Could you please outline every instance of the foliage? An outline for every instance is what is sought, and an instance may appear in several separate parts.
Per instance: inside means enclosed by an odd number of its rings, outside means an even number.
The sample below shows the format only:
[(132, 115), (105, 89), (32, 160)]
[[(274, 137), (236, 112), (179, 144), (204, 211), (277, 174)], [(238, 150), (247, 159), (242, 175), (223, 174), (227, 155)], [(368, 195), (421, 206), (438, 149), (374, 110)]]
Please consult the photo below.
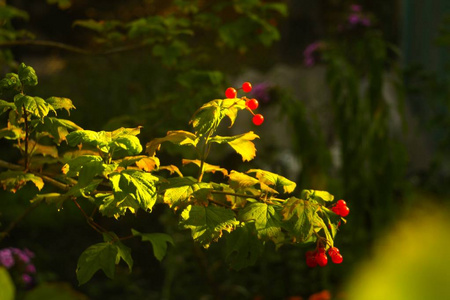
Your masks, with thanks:
[[(253, 140), (259, 137), (253, 131), (233, 136), (220, 136), (215, 133), (223, 119), (230, 119), (231, 127), (240, 111), (252, 111), (245, 106), (246, 98), (218, 99), (208, 102), (198, 109), (190, 121), (194, 131), (169, 131), (166, 137), (153, 139), (146, 144), (145, 154), (138, 138), (140, 128), (122, 128), (112, 131), (95, 131), (82, 129), (68, 120), (57, 118), (57, 112), (63, 109), (69, 111), (75, 107), (68, 98), (52, 97), (45, 99), (25, 94), (29, 87), (38, 83), (34, 69), (21, 63), (18, 74), (10, 73), (1, 81), (3, 99), (1, 112), (9, 117), (3, 130), (15, 130), (18, 134), (2, 136), (23, 155), (17, 163), (0, 160), (0, 166), (5, 169), (0, 180), (3, 186), (13, 192), (21, 188), (29, 181), (33, 182), (39, 189), (31, 200), (33, 206), (45, 203), (58, 208), (75, 205), (91, 227), (103, 236), (103, 241), (88, 247), (78, 259), (77, 277), (80, 284), (87, 283), (98, 270), (102, 270), (108, 277), (113, 278), (115, 274), (115, 267), (122, 259), (131, 271), (133, 264), (131, 249), (123, 242), (136, 236), (152, 244), (155, 257), (160, 260), (164, 257), (168, 244), (175, 244), (170, 236), (163, 233), (141, 233), (129, 227), (130, 235), (122, 237), (98, 224), (94, 219), (100, 216), (118, 219), (141, 211), (151, 213), (156, 205), (169, 207), (179, 219), (179, 228), (190, 230), (193, 241), (206, 248), (221, 239), (228, 241), (224, 257), (233, 269), (240, 269), (254, 263), (267, 243), (273, 243), (277, 248), (291, 244), (316, 244), (317, 248), (332, 248), (341, 218), (330, 210), (334, 197), (326, 191), (305, 190), (298, 196), (293, 196), (296, 184), (283, 176), (259, 169), (251, 169), (246, 172), (239, 172), (208, 164), (206, 160), (213, 144), (226, 144), (239, 154), (244, 162), (255, 158), (256, 149)], [(198, 167), (198, 176), (185, 176), (177, 166), (162, 166), (156, 153), (165, 142), (176, 146), (193, 148), (197, 156), (196, 160), (183, 161)], [(205, 174), (219, 171), (229, 181), (218, 182), (203, 179)], [(0, 235), (2, 239), (8, 236), (11, 226)], [(93, 210), (91, 214), (86, 213), (87, 207)]]

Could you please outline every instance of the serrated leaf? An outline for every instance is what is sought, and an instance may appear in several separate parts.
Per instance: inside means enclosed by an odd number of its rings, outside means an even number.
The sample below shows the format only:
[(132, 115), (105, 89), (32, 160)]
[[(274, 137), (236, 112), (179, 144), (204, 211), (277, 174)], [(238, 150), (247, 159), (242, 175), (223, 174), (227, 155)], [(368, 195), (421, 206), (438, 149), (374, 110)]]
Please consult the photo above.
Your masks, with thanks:
[(265, 203), (252, 203), (239, 212), (239, 220), (246, 222), (254, 222), (257, 233), (260, 239), (269, 239), (273, 241), (277, 246), (284, 240), (284, 235), (281, 230), (281, 218), (279, 212), (274, 209), (276, 208), (272, 206)]
[(121, 216), (125, 215), (127, 211), (134, 213), (140, 208), (139, 204), (134, 198), (129, 195), (120, 195), (116, 198), (114, 194), (108, 194), (100, 193), (95, 195), (94, 202), (99, 206), (99, 212), (104, 216), (109, 217), (113, 217), (117, 219)]
[(107, 233), (103, 233), (103, 237), (105, 242), (109, 242), (114, 244), (113, 245), (118, 249), (115, 264), (119, 264), (120, 260), (123, 259), (126, 263), (128, 265), (130, 273), (132, 270), (133, 264), (133, 260), (131, 254), (131, 249), (123, 244), (119, 239), (117, 235), (113, 232), (109, 232)]
[(146, 144), (146, 152), (151, 156), (155, 155), (156, 151), (160, 149), (160, 145), (164, 142), (170, 142), (176, 145), (185, 145), (196, 146), (198, 142), (198, 139), (196, 135), (190, 132), (180, 130), (178, 131), (169, 131), (165, 137), (161, 138), (157, 138), (152, 140)]
[(255, 178), (250, 176), (243, 173), (232, 170), (230, 173), (229, 178), (229, 182), (231, 187), (235, 189), (238, 189), (252, 187), (258, 184), (260, 182)]
[(160, 187), (160, 191), (164, 192), (163, 198), (165, 203), (171, 207), (178, 206), (189, 199), (194, 191), (194, 185), (198, 183), (194, 178), (190, 177), (176, 177), (174, 178), (168, 178), (166, 182), (162, 183)]
[(44, 187), (44, 183), (42, 178), (30, 173), (26, 173), (22, 171), (14, 171), (8, 170), (0, 173), (0, 183), (4, 190), (8, 190), (14, 193), (28, 182), (31, 181), (40, 191)]
[(105, 153), (111, 153), (114, 158), (118, 158), (138, 154), (143, 150), (139, 140), (136, 136), (140, 131), (140, 127), (136, 128), (120, 128), (111, 132), (103, 131), (97, 132), (89, 130), (82, 130), (74, 131), (67, 135), (66, 138), (70, 146), (75, 146), (80, 144), (93, 146)]
[(54, 109), (51, 105), (41, 98), (39, 97), (33, 97), (25, 95), (18, 94), (15, 98), (14, 96), (14, 102), (16, 106), (22, 110), (23, 108), (28, 112), (42, 120), (45, 116), (47, 116), (50, 111), (54, 111)]
[(23, 63), (22, 62), (19, 66), (18, 73), (19, 78), (22, 84), (26, 86), (34, 86), (38, 84), (38, 79), (35, 71), (32, 67), (28, 66), (27, 66)]
[(206, 135), (211, 133), (215, 131), (222, 120), (226, 115), (230, 119), (231, 123), (230, 128), (234, 123), (238, 111), (245, 109), (245, 101), (241, 99), (236, 98), (234, 99), (219, 99), (213, 100), (205, 104), (199, 109), (195, 112), (190, 122), (194, 128), (197, 134), (202, 135)]
[(232, 147), (236, 152), (242, 156), (243, 161), (249, 161), (253, 159), (256, 155), (256, 148), (252, 140), (260, 137), (252, 131), (239, 135), (228, 137), (215, 136), (210, 139), (210, 142), (219, 143), (219, 144), (226, 143)]
[(141, 159), (137, 161), (136, 160), (136, 165), (138, 168), (147, 172), (150, 172), (154, 170), (159, 168), (160, 162), (158, 158), (156, 157), (145, 157)]
[(101, 269), (109, 278), (113, 279), (115, 270), (116, 258), (118, 254), (118, 248), (110, 243), (105, 242), (93, 245), (87, 248), (81, 255), (78, 260), (76, 272), (77, 278), (80, 286), (88, 281), (89, 281), (96, 272)]
[(321, 202), (331, 202), (334, 200), (334, 196), (328, 192), (327, 191), (313, 190), (303, 190), (301, 194), (303, 198), (308, 200), (309, 199), (315, 200)]
[(75, 107), (70, 99), (62, 97), (50, 97), (46, 99), (46, 102), (53, 106), (54, 109), (65, 109), (70, 115), (70, 110), (73, 109), (75, 109)]
[(13, 102), (9, 102), (4, 100), (0, 100), (0, 115), (11, 109), (11, 110), (15, 110), (16, 108), (15, 104)]
[(296, 183), (282, 176), (268, 171), (257, 169), (252, 169), (246, 172), (249, 173), (255, 173), (256, 178), (263, 184), (274, 187), (278, 192), (283, 193), (291, 193), (295, 190), (296, 186)]
[(151, 211), (157, 199), (156, 183), (157, 183), (159, 179), (149, 173), (138, 170), (124, 170), (123, 172), (110, 174), (109, 179), (112, 185), (116, 201), (124, 201), (128, 197), (134, 199), (142, 209)]
[(206, 207), (202, 206), (195, 206), (189, 205), (181, 214), (181, 218), (180, 225), (184, 228), (191, 229), (191, 234), (193, 239), (207, 249), (211, 242), (215, 241), (221, 237), (224, 230), (230, 232), (235, 229), (235, 228), (239, 223), (236, 219), (233, 211), (225, 208), (210, 205)]
[(162, 261), (162, 260), (166, 254), (168, 245), (169, 243), (173, 245), (174, 245), (174, 242), (171, 236), (167, 234), (161, 233), (143, 233), (136, 231), (138, 230), (131, 229), (133, 236), (140, 236), (142, 241), (147, 241), (151, 243), (152, 245), (154, 255), (157, 260)]
[(173, 165), (169, 165), (167, 166), (160, 166), (158, 170), (165, 170), (169, 171), (171, 175), (175, 173), (176, 173), (181, 177), (183, 177), (183, 175), (177, 166)]
[(212, 195), (214, 201), (227, 205), (231, 204), (231, 209), (241, 208), (245, 206), (247, 202), (247, 197), (238, 196), (236, 195), (236, 191), (229, 186), (230, 185), (222, 184), (213, 184), (213, 188), (214, 188), (213, 192), (211, 192), (211, 197)]
[[(203, 171), (207, 173), (215, 173), (216, 171), (220, 172), (225, 176), (229, 175), (228, 174), (228, 172), (226, 169), (222, 168), (219, 166), (209, 164), (204, 162), (203, 165), (204, 169)], [(194, 164), (198, 166), (199, 168), (201, 165), (201, 161), (199, 160), (182, 159), (182, 163), (183, 165), (190, 164)]]
[(254, 265), (257, 260), (261, 255), (263, 251), (264, 247), (261, 241), (258, 239), (256, 229), (254, 223), (246, 223), (242, 226), (239, 226), (226, 237), (226, 260), (229, 265), (234, 269), (238, 271), (249, 266)]
[(312, 234), (314, 229), (313, 224), (313, 219), (316, 208), (317, 210), (317, 205), (313, 205), (307, 201), (293, 197), (291, 197), (284, 203), (284, 207), (281, 212), (283, 219), (285, 223), (285, 227), (294, 239), (293, 242), (305, 242)]
[[(54, 158), (58, 158), (58, 150), (56, 146), (52, 145), (44, 145), (36, 143), (34, 140), (30, 140), (29, 139), (28, 144), (30, 150), (29, 154), (32, 155), (37, 155), (39, 154), (45, 156), (50, 156)], [(20, 147), (24, 152), (25, 150), (25, 145), (21, 143)]]

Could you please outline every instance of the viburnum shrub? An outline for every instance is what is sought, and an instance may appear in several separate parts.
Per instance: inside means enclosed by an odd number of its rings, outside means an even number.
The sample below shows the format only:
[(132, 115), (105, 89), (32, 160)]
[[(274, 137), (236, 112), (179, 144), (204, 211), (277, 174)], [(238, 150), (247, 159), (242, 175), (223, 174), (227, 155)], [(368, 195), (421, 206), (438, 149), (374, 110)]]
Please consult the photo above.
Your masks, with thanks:
[[(95, 131), (83, 129), (69, 120), (60, 118), (56, 113), (60, 110), (70, 111), (75, 108), (70, 99), (59, 97), (50, 97), (46, 99), (26, 94), (28, 88), (39, 83), (34, 69), (22, 63), (17, 73), (8, 73), (0, 82), (1, 95), (5, 100), (0, 100), (0, 114), (7, 114), (7, 124), (0, 131), (0, 137), (9, 140), (23, 156), (17, 163), (0, 160), (0, 184), (4, 189), (14, 193), (29, 182), (35, 185), (40, 192), (47, 185), (53, 186), (54, 192), (38, 193), (30, 200), (31, 207), (45, 203), (50, 205), (49, 209), (59, 209), (65, 206), (74, 205), (86, 219), (87, 223), (100, 234), (103, 240), (87, 248), (79, 257), (76, 272), (79, 283), (84, 284), (100, 269), (110, 278), (114, 277), (115, 267), (122, 259), (131, 271), (133, 264), (131, 249), (125, 244), (128, 239), (137, 238), (152, 244), (155, 257), (162, 261), (169, 244), (175, 244), (170, 235), (157, 232), (144, 233), (129, 227), (130, 235), (122, 237), (96, 222), (99, 215), (117, 219), (140, 210), (151, 213), (155, 205), (165, 206), (176, 214), (181, 228), (190, 230), (193, 241), (206, 248), (220, 239), (225, 239), (224, 259), (233, 269), (240, 269), (255, 263), (267, 242), (275, 243), (276, 247), (293, 244), (315, 244), (317, 250), (307, 258), (307, 265), (327, 263), (326, 250), (334, 248), (334, 241), (341, 217), (328, 208), (335, 198), (327, 191), (307, 190), (295, 194), (296, 183), (280, 175), (261, 169), (251, 169), (244, 172), (226, 169), (218, 165), (208, 164), (207, 159), (212, 146), (216, 144), (230, 147), (240, 155), (244, 163), (255, 158), (257, 152), (253, 141), (260, 137), (252, 131), (232, 136), (222, 136), (215, 134), (219, 124), (226, 118), (232, 127), (240, 111), (254, 112), (246, 103), (247, 97), (218, 99), (206, 103), (195, 112), (190, 121), (193, 131), (175, 130), (169, 131), (166, 136), (153, 139), (143, 147), (137, 137), (141, 128), (120, 128), (113, 131)], [(196, 176), (187, 176), (176, 165), (164, 165), (156, 155), (164, 143), (193, 148), (197, 154), (196, 159), (182, 159), (181, 165), (194, 165), (199, 169)], [(206, 173), (221, 173), (224, 179), (220, 182), (203, 180)], [(1, 233), (0, 240), (5, 239), (18, 220)], [(252, 120), (259, 116), (256, 123), (262, 123), (262, 115), (256, 114)]]

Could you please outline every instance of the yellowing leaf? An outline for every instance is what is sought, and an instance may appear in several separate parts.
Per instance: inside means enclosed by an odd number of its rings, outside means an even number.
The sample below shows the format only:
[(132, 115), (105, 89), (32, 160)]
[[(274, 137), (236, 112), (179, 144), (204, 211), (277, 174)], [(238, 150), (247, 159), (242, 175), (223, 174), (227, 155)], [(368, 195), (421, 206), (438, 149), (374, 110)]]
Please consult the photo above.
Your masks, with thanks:
[(195, 147), (198, 143), (198, 139), (196, 135), (190, 132), (180, 130), (178, 131), (169, 131), (165, 137), (161, 138), (157, 138), (152, 140), (146, 144), (146, 151), (150, 156), (154, 156), (157, 150), (159, 150), (160, 146), (163, 142), (170, 142), (177, 145), (190, 145)]
[(295, 190), (296, 186), (296, 183), (282, 176), (268, 171), (257, 169), (252, 169), (246, 172), (249, 173), (255, 173), (255, 175), (261, 183), (263, 185), (273, 186), (278, 192), (283, 193), (291, 193)]
[(295, 242), (303, 242), (307, 240), (311, 235), (314, 229), (312, 224), (315, 211), (317, 209), (317, 205), (314, 205), (307, 201), (293, 197), (288, 199), (285, 203), (281, 213), (285, 222), (285, 227), (291, 235)]
[(136, 166), (142, 170), (149, 172), (150, 172), (158, 168), (160, 163), (158, 158), (156, 157), (144, 157), (137, 161), (136, 162)]
[(256, 155), (256, 148), (252, 140), (260, 137), (252, 131), (239, 135), (228, 137), (215, 136), (210, 139), (211, 142), (219, 143), (220, 144), (224, 143), (228, 143), (236, 152), (242, 156), (243, 161), (249, 161), (253, 159)]
[(22, 187), (30, 180), (40, 191), (44, 187), (44, 183), (42, 178), (30, 173), (26, 173), (22, 171), (12, 171), (8, 170), (0, 173), (0, 184), (4, 190), (8, 190), (14, 193)]
[(62, 97), (51, 97), (46, 99), (46, 102), (50, 104), (55, 109), (65, 109), (70, 115), (70, 110), (73, 109), (75, 109), (75, 107), (70, 99)]
[[(222, 168), (219, 166), (213, 165), (206, 163), (203, 164), (204, 170), (204, 172), (210, 173), (214, 173), (217, 171), (221, 172), (224, 176), (227, 176), (228, 175), (228, 171), (226, 169)], [(183, 165), (189, 164), (191, 163), (197, 165), (199, 168), (201, 165), (201, 161), (199, 160), (197, 160), (183, 159), (182, 162)]]

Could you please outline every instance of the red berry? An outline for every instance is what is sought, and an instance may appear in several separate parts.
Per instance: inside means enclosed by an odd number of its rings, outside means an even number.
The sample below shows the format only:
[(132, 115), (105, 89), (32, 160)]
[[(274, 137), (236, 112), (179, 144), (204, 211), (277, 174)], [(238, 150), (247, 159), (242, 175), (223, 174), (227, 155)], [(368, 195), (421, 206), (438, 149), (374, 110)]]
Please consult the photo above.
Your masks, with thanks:
[(315, 257), (315, 259), (318, 265), (322, 267), (326, 265), (328, 261), (328, 259), (325, 253), (322, 253), (318, 252)]
[(340, 215), (340, 212), (339, 207), (335, 206), (334, 205), (331, 209), (332, 211), (338, 215)]
[(230, 87), (228, 88), (227, 88), (225, 92), (225, 96), (228, 98), (236, 98), (237, 94), (237, 93), (236, 89), (235, 89), (231, 87)]
[(347, 206), (343, 206), (338, 208), (339, 210), (339, 215), (343, 217), (346, 217), (349, 213), (350, 211), (348, 207)]
[(252, 86), (250, 82), (244, 82), (242, 85), (242, 87), (243, 91), (247, 93), (251, 91), (252, 90)]
[(331, 257), (336, 254), (339, 254), (339, 249), (335, 247), (333, 247), (329, 249), (328, 252), (328, 253)]
[(333, 255), (331, 255), (332, 262), (336, 264), (339, 264), (343, 262), (343, 257), (340, 253), (336, 253)]
[(345, 201), (341, 199), (342, 200), (338, 200), (336, 204), (336, 206), (346, 206), (346, 202)]
[(246, 104), (246, 105), (249, 109), (254, 110), (258, 108), (259, 104), (257, 100), (255, 99), (248, 99), (245, 104)]
[(307, 251), (305, 254), (306, 258), (310, 257), (315, 256), (315, 252), (313, 251)]
[(252, 121), (255, 125), (259, 126), (260, 125), (264, 122), (264, 117), (260, 114), (256, 114), (255, 116), (254, 114)]

